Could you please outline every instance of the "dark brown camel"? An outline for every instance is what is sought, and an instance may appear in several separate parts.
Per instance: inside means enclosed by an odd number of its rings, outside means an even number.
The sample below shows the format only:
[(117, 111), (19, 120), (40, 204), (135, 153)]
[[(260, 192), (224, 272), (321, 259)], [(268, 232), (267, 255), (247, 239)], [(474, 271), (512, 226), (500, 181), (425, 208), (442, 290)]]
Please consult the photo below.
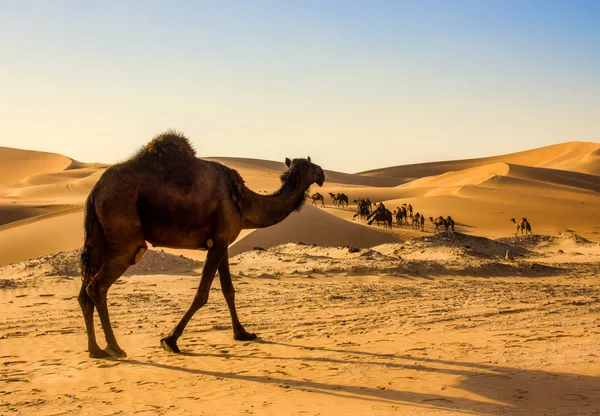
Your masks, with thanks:
[(420, 219), (420, 227), (422, 232), (426, 231), (425, 230), (424, 228), (425, 220), (425, 215), (423, 214), (421, 214)]
[[(167, 132), (156, 137), (130, 159), (107, 169), (90, 193), (85, 206), (85, 241), (81, 258), (83, 284), (78, 298), (84, 317), (87, 331), (89, 356), (96, 358), (126, 355), (117, 342), (110, 323), (107, 305), (107, 292), (111, 285), (132, 265), (139, 261), (147, 249), (146, 241), (155, 246), (208, 250), (199, 285), (191, 306), (169, 335), (161, 340), (163, 349), (175, 353), (179, 352), (177, 341), (194, 314), (207, 302), (211, 285), (217, 271), (232, 320), (234, 336), (236, 340), (252, 340), (257, 336), (246, 331), (238, 319), (235, 306), (235, 293), (228, 264), (228, 245), (233, 242), (243, 228), (264, 228), (280, 222), (304, 204), (309, 188), (314, 182), (321, 186), (325, 180), (323, 170), (308, 159), (286, 159), (288, 170), (281, 175), (282, 187), (272, 195), (259, 195), (246, 187), (242, 178), (236, 171), (221, 164), (196, 158), (194, 150), (184, 136), (173, 132)], [(105, 350), (100, 349), (95, 338), (93, 315), (97, 308), (108, 346)]]
[(450, 215), (446, 219), (447, 226), (453, 233), (455, 230), (455, 222)]
[(387, 228), (392, 228), (392, 217), (393, 219), (392, 212), (387, 209), (383, 209), (385, 210), (376, 211), (374, 216), (372, 218), (368, 223), (368, 225), (372, 225), (373, 222), (377, 222), (378, 227), (381, 221), (382, 222), (384, 228), (389, 227)]
[(332, 202), (334, 206), (337, 206), (339, 202), (338, 200), (339, 192), (337, 195), (331, 192), (329, 194), (332, 199)]
[(421, 214), (417, 212), (413, 217), (412, 221), (412, 225), (413, 229), (419, 229), (420, 224), (420, 220)]
[(321, 202), (321, 206), (324, 207), (325, 207), (325, 200), (323, 195), (317, 192), (311, 196), (312, 202), (312, 204), (316, 206), (317, 205), (316, 202), (319, 201)]
[(380, 202), (376, 209), (367, 217), (368, 225), (372, 225), (376, 220), (378, 227), (380, 222), (383, 222), (385, 228), (386, 224), (390, 228), (392, 228), (392, 214), (390, 210), (386, 208), (384, 204)]

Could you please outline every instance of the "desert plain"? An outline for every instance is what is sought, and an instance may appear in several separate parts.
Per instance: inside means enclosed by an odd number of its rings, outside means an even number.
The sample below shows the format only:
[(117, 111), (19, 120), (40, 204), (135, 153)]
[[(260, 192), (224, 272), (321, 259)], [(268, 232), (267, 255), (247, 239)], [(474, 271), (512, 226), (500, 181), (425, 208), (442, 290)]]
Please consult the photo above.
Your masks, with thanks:
[[(80, 285), (79, 254), (83, 240), (83, 201), (108, 165), (76, 161), (64, 155), (0, 147), (0, 415), (134, 414), (257, 415), (455, 415), (600, 415), (600, 143), (569, 142), (517, 153), (483, 158), (390, 167), (352, 174), (325, 170), (326, 184), (311, 190), (325, 195), (325, 208), (308, 203), (281, 223), (265, 229), (244, 231), (229, 250), (239, 316), (248, 330), (259, 334), (256, 341), (234, 342), (227, 306), (215, 279), (208, 304), (196, 314), (180, 341), (181, 355), (162, 351), (158, 340), (168, 333), (190, 304), (199, 280), (205, 252), (154, 247), (112, 287), (108, 296), (111, 319), (127, 358), (89, 359), (84, 324), (77, 298)], [(423, 231), (395, 224), (391, 231), (354, 217), (358, 197), (382, 203), (392, 210), (406, 203), (427, 217), (453, 216), (456, 230), (437, 234), (428, 220)], [(250, 188), (263, 194), (278, 189), (284, 162), (229, 158), (210, 158), (238, 170)], [(509, 218), (528, 218), (534, 234), (517, 236)], [(347, 193), (351, 204), (345, 208), (333, 206), (329, 193)]]

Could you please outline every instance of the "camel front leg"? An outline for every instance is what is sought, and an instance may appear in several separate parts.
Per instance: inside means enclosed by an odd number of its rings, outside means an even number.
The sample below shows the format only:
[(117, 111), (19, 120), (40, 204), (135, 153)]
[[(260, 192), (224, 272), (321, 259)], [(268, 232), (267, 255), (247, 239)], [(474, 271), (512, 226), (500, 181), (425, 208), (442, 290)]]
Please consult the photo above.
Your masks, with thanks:
[(227, 246), (217, 245), (208, 250), (205, 263), (202, 272), (201, 280), (193, 301), (188, 310), (176, 326), (167, 337), (161, 339), (160, 344), (166, 351), (179, 354), (180, 350), (177, 345), (177, 341), (182, 334), (186, 326), (193, 316), (201, 307), (207, 303), (211, 286), (216, 272), (226, 253)]
[(228, 306), (230, 312), (235, 340), (243, 340), (241, 341), (253, 340), (257, 337), (256, 334), (247, 332), (239, 321), (235, 305), (235, 290), (233, 286), (229, 268), (228, 259), (227, 254), (219, 266), (219, 277), (222, 291)]

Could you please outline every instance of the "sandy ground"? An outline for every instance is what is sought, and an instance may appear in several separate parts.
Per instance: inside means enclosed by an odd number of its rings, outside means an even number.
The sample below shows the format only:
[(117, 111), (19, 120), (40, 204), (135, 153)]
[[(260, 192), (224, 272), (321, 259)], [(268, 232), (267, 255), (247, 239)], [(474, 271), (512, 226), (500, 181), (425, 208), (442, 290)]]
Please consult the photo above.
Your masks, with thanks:
[[(402, 244), (387, 244), (353, 253), (343, 248), (290, 244), (243, 253), (231, 259), (239, 312), (248, 329), (259, 334), (257, 342), (237, 342), (232, 339), (228, 311), (216, 282), (208, 305), (197, 314), (180, 341), (183, 355), (167, 354), (158, 343), (185, 311), (197, 286), (200, 262), (153, 251), (110, 290), (110, 306), (117, 336), (128, 355), (127, 359), (89, 360), (81, 314), (76, 299), (79, 283), (76, 252), (59, 254), (1, 268), (0, 306), (5, 315), (0, 325), (1, 365), (0, 414), (289, 414), (330, 415), (357, 412), (368, 414), (509, 414), (586, 415), (600, 413), (600, 362), (598, 344), (600, 333), (600, 287), (596, 284), (600, 266), (600, 245), (574, 241), (574, 235), (552, 240), (530, 238), (503, 242), (446, 234), (439, 237), (425, 237)], [(565, 262), (560, 256), (585, 257), (586, 261)], [(501, 254), (507, 247), (516, 260), (504, 261)], [(575, 254), (557, 254), (557, 247), (576, 249)]]
[[(208, 304), (194, 318), (179, 342), (183, 355), (166, 354), (159, 346), (159, 338), (168, 333), (190, 304), (199, 279), (204, 252), (153, 248), (110, 289), (109, 306), (117, 337), (129, 358), (92, 361), (87, 355), (84, 323), (76, 298), (80, 284), (78, 258), (82, 240), (82, 202), (107, 166), (79, 162), (61, 155), (0, 147), (0, 415), (119, 414), (331, 415), (346, 414), (439, 414), (600, 415), (600, 287), (597, 281), (600, 269), (600, 144), (574, 142), (498, 157), (385, 168), (356, 175), (326, 171), (327, 183), (317, 190), (326, 196), (326, 208), (307, 206), (273, 228), (244, 231), (230, 249), (238, 311), (247, 329), (260, 335), (254, 343), (233, 341), (228, 311), (216, 279)], [(457, 222), (456, 232), (433, 236), (430, 223), (423, 232), (400, 226), (388, 231), (353, 219), (354, 208), (333, 208), (328, 192), (346, 192), (351, 200), (365, 196), (393, 208), (407, 202), (426, 216), (451, 215)], [(245, 159), (217, 159), (239, 170), (251, 188), (264, 194), (277, 188), (283, 163)], [(516, 238), (509, 217), (530, 219), (535, 235)]]

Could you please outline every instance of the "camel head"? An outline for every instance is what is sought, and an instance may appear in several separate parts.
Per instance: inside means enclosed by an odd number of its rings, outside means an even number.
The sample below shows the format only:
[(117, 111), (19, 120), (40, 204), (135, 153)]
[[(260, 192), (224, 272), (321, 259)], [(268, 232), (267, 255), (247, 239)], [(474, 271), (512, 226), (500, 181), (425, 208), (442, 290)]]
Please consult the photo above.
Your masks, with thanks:
[(434, 223), (433, 217), (429, 217), (430, 222)]
[(325, 177), (323, 169), (318, 165), (311, 162), (310, 156), (306, 159), (295, 159), (291, 160), (287, 157), (285, 161), (286, 165), (289, 169), (282, 176), (282, 181), (285, 181), (289, 179), (296, 179), (296, 186), (301, 186), (307, 188), (316, 182), (318, 186), (324, 185)]
[(510, 220), (512, 223), (516, 223), (516, 222), (515, 218), (511, 218)]

